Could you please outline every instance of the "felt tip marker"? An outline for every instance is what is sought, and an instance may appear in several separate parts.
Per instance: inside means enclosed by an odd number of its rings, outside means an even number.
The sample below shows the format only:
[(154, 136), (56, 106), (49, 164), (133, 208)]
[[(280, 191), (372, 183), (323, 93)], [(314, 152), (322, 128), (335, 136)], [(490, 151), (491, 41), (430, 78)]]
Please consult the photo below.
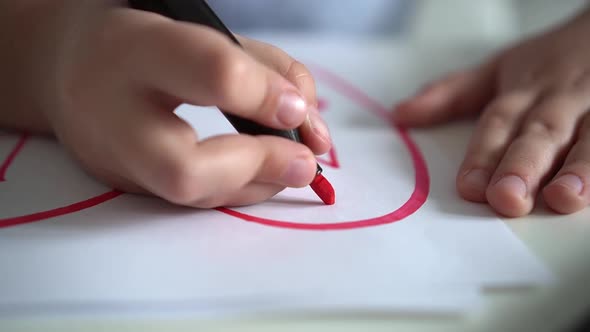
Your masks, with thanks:
[[(212, 28), (224, 34), (237, 45), (241, 47), (241, 45), (237, 39), (218, 17), (210, 7), (204, 0), (128, 0), (129, 7), (135, 9), (153, 12), (175, 20), (199, 24)], [(224, 115), (232, 125), (239, 133), (253, 135), (270, 135), (283, 137), (298, 142), (302, 142), (297, 129), (285, 130), (279, 130), (261, 125), (253, 121), (223, 112)], [(325, 204), (330, 205), (335, 204), (335, 192), (332, 186), (329, 182), (322, 174), (322, 168), (316, 162), (316, 174), (314, 179), (310, 185), (312, 189)]]

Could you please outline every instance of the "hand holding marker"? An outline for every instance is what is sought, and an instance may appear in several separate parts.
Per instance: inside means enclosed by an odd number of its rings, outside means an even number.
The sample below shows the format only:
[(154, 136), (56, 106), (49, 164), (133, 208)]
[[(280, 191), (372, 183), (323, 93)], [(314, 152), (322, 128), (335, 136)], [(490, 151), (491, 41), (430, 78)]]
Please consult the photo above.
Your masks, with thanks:
[[(172, 19), (204, 25), (214, 29), (224, 34), (236, 44), (241, 46), (237, 39), (225, 26), (204, 0), (129, 0), (128, 2), (131, 8), (154, 12)], [(225, 116), (236, 130), (240, 133), (252, 135), (270, 135), (283, 137), (298, 142), (302, 142), (297, 129), (285, 130), (279, 130), (263, 126), (250, 120), (241, 118), (231, 114), (224, 113)], [(330, 205), (335, 204), (335, 192), (332, 186), (329, 182), (322, 174), (322, 169), (318, 163), (317, 168), (316, 175), (310, 186), (325, 204)]]

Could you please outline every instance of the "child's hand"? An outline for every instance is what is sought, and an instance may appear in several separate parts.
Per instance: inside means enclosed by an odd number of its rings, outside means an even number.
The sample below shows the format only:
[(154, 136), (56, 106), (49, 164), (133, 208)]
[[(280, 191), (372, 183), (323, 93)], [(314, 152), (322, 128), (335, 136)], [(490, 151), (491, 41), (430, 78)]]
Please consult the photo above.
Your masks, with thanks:
[(590, 98), (590, 13), (584, 13), (561, 27), (508, 49), (482, 66), (451, 75), (430, 85), (415, 96), (396, 106), (395, 119), (399, 124), (407, 126), (421, 126), (434, 124), (457, 116), (483, 111), (457, 177), (457, 187), (461, 196), (468, 200), (488, 203), (501, 214), (514, 217), (528, 214), (532, 210), (536, 196), (541, 190), (546, 204), (559, 213), (573, 213), (590, 204)]
[[(274, 47), (243, 38), (244, 51), (233, 44), (226, 37), (206, 27), (175, 22), (158, 15), (129, 9), (99, 1), (88, 9), (87, 1), (58, 1), (71, 6), (65, 12), (76, 13), (79, 17), (66, 16), (72, 22), (57, 34), (63, 41), (44, 49), (49, 53), (58, 55), (56, 64), (45, 62), (53, 68), (54, 86), (47, 85), (44, 95), (57, 96), (47, 98), (44, 114), (51, 129), (88, 171), (111, 186), (130, 192), (149, 192), (175, 203), (198, 207), (250, 204), (267, 199), (286, 187), (300, 187), (308, 185), (315, 176), (316, 166), (314, 155), (327, 152), (331, 145), (328, 131), (315, 108), (316, 98), (313, 78), (305, 67)], [(277, 137), (255, 137), (243, 135), (229, 135), (198, 141), (194, 130), (172, 112), (182, 102), (198, 105), (215, 105), (226, 111), (275, 128), (294, 128), (302, 125), (302, 136), (307, 146)], [(14, 125), (26, 128), (26, 122)]]

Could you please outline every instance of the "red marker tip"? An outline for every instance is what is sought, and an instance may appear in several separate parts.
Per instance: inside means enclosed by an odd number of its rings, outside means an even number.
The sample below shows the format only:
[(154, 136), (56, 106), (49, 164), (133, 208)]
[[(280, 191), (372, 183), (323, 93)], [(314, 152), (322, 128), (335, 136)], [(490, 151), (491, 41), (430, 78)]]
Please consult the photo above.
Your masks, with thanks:
[(327, 205), (333, 205), (335, 202), (335, 192), (333, 187), (325, 177), (321, 174), (317, 174), (313, 181), (312, 181), (310, 185), (313, 190), (323, 202)]

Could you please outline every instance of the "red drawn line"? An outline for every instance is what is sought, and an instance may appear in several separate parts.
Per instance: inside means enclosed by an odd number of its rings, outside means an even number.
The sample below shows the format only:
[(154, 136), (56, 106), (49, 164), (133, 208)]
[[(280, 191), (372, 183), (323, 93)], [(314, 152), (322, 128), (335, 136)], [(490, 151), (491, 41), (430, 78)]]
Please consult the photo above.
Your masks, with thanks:
[(316, 158), (319, 163), (336, 169), (340, 168), (339, 160), (336, 151), (337, 150), (333, 147), (329, 152), (327, 157), (318, 157)]
[(390, 110), (382, 105), (342, 78), (316, 65), (308, 65), (308, 66), (314, 74), (321, 78), (320, 82), (328, 82), (330, 87), (351, 99), (360, 106), (361, 106), (370, 111), (379, 117), (385, 119), (390, 119), (391, 117)]
[(415, 192), (407, 202), (395, 211), (389, 214), (378, 217), (361, 220), (335, 223), (303, 223), (283, 221), (276, 220), (258, 217), (250, 215), (226, 208), (217, 208), (217, 210), (224, 213), (241, 219), (245, 221), (276, 227), (300, 230), (331, 231), (336, 230), (347, 230), (382, 225), (401, 220), (412, 214), (423, 204), (420, 197), (414, 197)]
[(247, 221), (275, 227), (303, 230), (327, 231), (344, 230), (388, 224), (401, 220), (413, 214), (426, 202), (430, 188), (430, 180), (426, 163), (419, 149), (409, 135), (406, 129), (395, 126), (391, 118), (389, 110), (373, 100), (368, 96), (341, 78), (317, 66), (312, 66), (312, 71), (331, 87), (381, 118), (385, 120), (394, 128), (406, 145), (411, 157), (415, 171), (415, 187), (409, 199), (398, 209), (388, 214), (378, 217), (361, 220), (333, 223), (320, 223), (310, 224), (268, 219), (250, 215), (226, 208), (218, 208), (217, 210), (224, 213)]
[(98, 196), (66, 206), (41, 212), (12, 218), (0, 219), (0, 228), (15, 226), (21, 224), (29, 223), (72, 213), (92, 207), (114, 198), (124, 193), (116, 190), (112, 190)]
[(12, 150), (1, 165), (0, 166), (0, 182), (6, 181), (6, 173), (8, 169), (18, 154), (25, 144), (29, 136), (29, 135), (25, 134), (21, 135), (21, 136), (16, 144)]

